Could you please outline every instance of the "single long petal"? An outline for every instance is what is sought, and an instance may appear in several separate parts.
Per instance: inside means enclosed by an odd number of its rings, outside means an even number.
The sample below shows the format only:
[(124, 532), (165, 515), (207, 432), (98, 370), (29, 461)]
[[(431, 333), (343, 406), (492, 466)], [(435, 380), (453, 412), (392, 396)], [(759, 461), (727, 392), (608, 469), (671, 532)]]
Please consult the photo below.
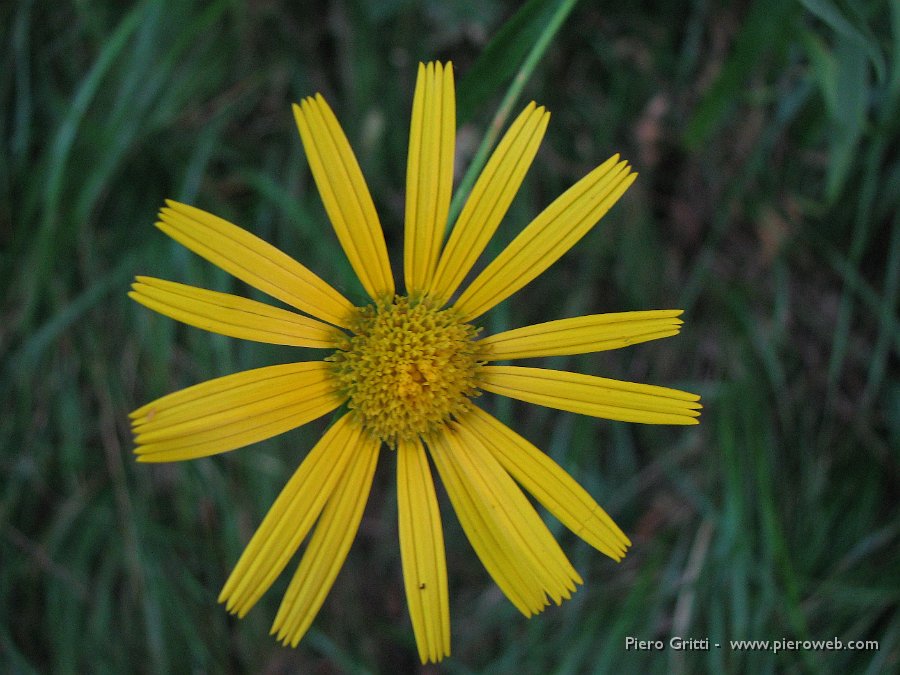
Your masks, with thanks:
[(171, 200), (166, 200), (167, 207), (161, 209), (156, 227), (198, 255), (257, 289), (298, 309), (337, 326), (347, 327), (355, 310), (352, 304), (331, 286), (291, 257), (247, 231), (225, 220), (194, 207)]
[(270, 632), (285, 644), (297, 645), (308, 629), (328, 594), (356, 536), (371, 487), (381, 442), (364, 432), (353, 447), (354, 455), (324, 509), (299, 566), (288, 587)]
[(329, 218), (355, 272), (367, 293), (374, 299), (394, 296), (394, 285), (383, 232), (369, 191), (353, 151), (333, 112), (321, 95), (317, 94), (293, 106), (294, 115), (313, 176)]
[(507, 331), (484, 338), (478, 342), (481, 352), (481, 358), (486, 361), (579, 354), (615, 349), (642, 342), (677, 335), (683, 322), (677, 318), (684, 310), (653, 310), (589, 315), (541, 323)]
[(445, 549), (439, 508), (432, 477), (425, 451), (420, 441), (411, 442), (399, 441), (397, 448), (397, 483), (399, 538), (406, 596), (421, 663), (438, 661), (450, 654), (450, 618)]
[(697, 395), (682, 391), (658, 386), (627, 382), (576, 373), (548, 369), (513, 366), (483, 366), (479, 371), (479, 386), (487, 391), (536, 404), (586, 415), (621, 421), (651, 424), (671, 424), (688, 425), (697, 424), (701, 405)]
[(494, 151), (475, 184), (454, 226), (439, 262), (430, 290), (431, 295), (443, 303), (456, 291), (495, 232), (517, 192), (537, 152), (549, 122), (550, 113), (532, 101), (511, 125)]
[(266, 591), (284, 568), (312, 527), (340, 480), (344, 478), (348, 464), (355, 460), (358, 448), (365, 445), (361, 430), (345, 415), (329, 428), (303, 461), (283, 489), (248, 544), (220, 593), (218, 601), (226, 604), (227, 610), (243, 617)]
[(137, 460), (143, 462), (158, 462), (191, 459), (225, 452), (269, 438), (300, 426), (337, 408), (346, 399), (337, 390), (328, 364), (324, 362), (303, 362), (266, 367), (242, 372), (208, 381), (165, 396), (142, 407), (131, 414), (132, 429), (135, 436)]
[(465, 420), (465, 424), (482, 442), (492, 455), (514, 479), (536, 498), (547, 510), (578, 536), (596, 549), (617, 561), (621, 560), (631, 542), (605, 511), (597, 503), (570, 475), (548, 456), (504, 424), (480, 408), (474, 407)]
[(404, 270), (406, 288), (409, 294), (427, 289), (433, 276), (448, 217), (452, 187), (455, 138), (455, 97), (452, 64), (428, 63), (419, 65), (410, 130), (407, 176)]
[(451, 426), (428, 441), (434, 460), (464, 531), (488, 571), (513, 604), (527, 616), (540, 612), (548, 603), (548, 594), (557, 604), (568, 598), (582, 580), (567, 559), (545, 525), (519, 488), (476, 435), (466, 428), (465, 423)]
[[(454, 458), (455, 446), (448, 438), (438, 437), (429, 441), (431, 454), (458, 518), (473, 548), (490, 575), (518, 610), (527, 616), (540, 612), (548, 604), (542, 588), (535, 584), (527, 565), (515, 559), (514, 554), (505, 545), (502, 534), (498, 533), (481, 508), (482, 504), (467, 489), (465, 474), (460, 471)], [(449, 432), (445, 436), (451, 436)]]
[(619, 162), (617, 154), (591, 172), (559, 197), (513, 240), (481, 273), (461, 295), (455, 305), (462, 315), (462, 320), (471, 321), (520, 289), (543, 272), (585, 235), (621, 196), (634, 180), (637, 174), (632, 173), (625, 161)]
[(128, 295), (137, 302), (168, 317), (205, 330), (233, 337), (265, 343), (318, 348), (336, 347), (342, 333), (332, 326), (300, 314), (231, 294), (218, 292), (156, 278), (138, 276)]

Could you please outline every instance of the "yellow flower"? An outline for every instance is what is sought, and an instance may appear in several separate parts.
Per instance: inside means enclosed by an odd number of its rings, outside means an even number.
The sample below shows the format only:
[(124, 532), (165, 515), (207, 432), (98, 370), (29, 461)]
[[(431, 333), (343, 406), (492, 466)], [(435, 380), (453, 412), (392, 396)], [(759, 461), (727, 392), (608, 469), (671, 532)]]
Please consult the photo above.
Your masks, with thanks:
[(455, 101), (452, 67), (432, 63), (419, 66), (410, 133), (403, 265), (406, 294), (396, 292), (382, 229), (356, 158), (329, 105), (317, 94), (293, 109), (315, 182), (340, 242), (372, 303), (358, 308), (306, 267), (243, 229), (191, 206), (168, 200), (156, 226), (195, 253), (303, 314), (244, 298), (148, 277), (138, 277), (129, 296), (143, 305), (182, 322), (217, 333), (261, 342), (331, 350), (324, 360), (271, 366), (218, 378), (160, 398), (131, 413), (139, 462), (158, 462), (191, 459), (225, 452), (280, 434), (342, 407), (343, 412), (302, 462), (262, 522), (218, 597), (230, 611), (243, 617), (279, 575), (311, 530), (312, 534), (271, 629), (278, 639), (295, 646), (310, 626), (345, 559), (360, 522), (382, 446), (396, 457), (400, 549), (407, 600), (421, 661), (437, 661), (450, 654), (449, 600), (441, 520), (428, 455), (432, 460), (475, 552), (506, 596), (527, 617), (569, 597), (581, 580), (521, 488), (587, 543), (618, 561), (631, 543), (593, 498), (551, 459), (473, 402), (482, 390), (537, 404), (607, 419), (656, 424), (696, 424), (700, 397), (676, 390), (542, 368), (490, 364), (497, 361), (601, 351), (678, 334), (681, 310), (628, 312), (561, 319), (482, 337), (472, 322), (538, 276), (587, 233), (628, 188), (636, 176), (617, 155), (596, 168), (546, 208), (457, 297), (457, 291), (496, 230), (535, 155), (550, 115), (532, 102), (511, 125), (479, 177), (446, 242), (444, 238), (452, 186), (455, 128)]

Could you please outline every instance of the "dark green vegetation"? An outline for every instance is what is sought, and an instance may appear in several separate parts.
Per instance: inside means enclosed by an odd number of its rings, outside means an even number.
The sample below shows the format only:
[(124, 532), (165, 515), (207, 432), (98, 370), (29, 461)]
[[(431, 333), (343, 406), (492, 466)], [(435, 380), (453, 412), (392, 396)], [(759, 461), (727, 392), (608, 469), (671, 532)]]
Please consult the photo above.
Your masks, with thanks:
[[(699, 428), (638, 427), (498, 401), (486, 403), (571, 471), (635, 540), (631, 554), (617, 566), (553, 524), (587, 584), (569, 602), (529, 621), (519, 616), (486, 575), (445, 502), (455, 655), (438, 669), (447, 672), (887, 672), (900, 662), (900, 316), (900, 4), (886, 0), (759, 0), (743, 2), (658, 0), (640, 3), (579, 3), (529, 78), (515, 112), (533, 97), (554, 113), (541, 152), (499, 233), (497, 249), (565, 188), (616, 150), (631, 160), (642, 176), (611, 214), (549, 272), (494, 311), (486, 331), (583, 313), (684, 307), (685, 329), (675, 338), (599, 355), (545, 360), (545, 365), (698, 391), (707, 405)], [(396, 253), (401, 234), (407, 128), (417, 60), (453, 59), (460, 84), (460, 165), (464, 169), (518, 68), (558, 2), (533, 3), (511, 32), (499, 33), (516, 2), (142, 2), (125, 11), (117, 3), (17, 1), (0, 7), (0, 359), (0, 671), (9, 672), (256, 672), (402, 672), (418, 664), (399, 571), (392, 455), (385, 452), (359, 538), (312, 631), (296, 651), (279, 647), (267, 633), (289, 570), (244, 621), (231, 620), (214, 599), (254, 528), (327, 420), (222, 457), (152, 467), (133, 463), (126, 414), (137, 405), (186, 385), (237, 370), (309, 356), (202, 333), (141, 309), (124, 295), (136, 272), (244, 294), (246, 289), (153, 229), (154, 214), (166, 196), (193, 203), (243, 225), (301, 260), (354, 298), (361, 298), (313, 187), (288, 104), (318, 90), (331, 102), (354, 144)], [(728, 639), (878, 639), (879, 651), (731, 651)], [(625, 652), (626, 636), (647, 640), (694, 636), (723, 644), (706, 652)], [(493, 35), (507, 40), (479, 61)]]

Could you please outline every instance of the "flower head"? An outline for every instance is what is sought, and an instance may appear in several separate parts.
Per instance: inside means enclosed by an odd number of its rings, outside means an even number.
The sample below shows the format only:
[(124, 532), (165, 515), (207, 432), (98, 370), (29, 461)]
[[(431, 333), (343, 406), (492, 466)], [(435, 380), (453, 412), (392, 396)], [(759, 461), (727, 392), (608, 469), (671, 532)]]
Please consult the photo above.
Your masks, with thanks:
[(558, 464), (476, 404), (482, 390), (590, 416), (641, 423), (696, 424), (700, 397), (677, 390), (543, 368), (492, 364), (501, 361), (606, 350), (678, 334), (680, 310), (640, 311), (561, 319), (482, 337), (474, 320), (533, 280), (583, 237), (621, 196), (636, 176), (617, 155), (599, 166), (552, 203), (458, 294), (459, 288), (495, 232), (536, 153), (550, 115), (532, 102), (511, 125), (483, 170), (446, 241), (454, 158), (455, 106), (451, 65), (431, 64), (419, 66), (410, 131), (403, 266), (406, 293), (397, 293), (380, 222), (353, 152), (330, 107), (319, 94), (293, 108), (312, 173), (337, 236), (371, 302), (359, 308), (303, 265), (241, 228), (191, 206), (168, 200), (157, 227), (213, 264), (298, 311), (156, 278), (138, 277), (129, 296), (149, 308), (198, 328), (253, 341), (329, 350), (323, 360), (274, 365), (218, 378), (163, 397), (131, 413), (139, 462), (182, 460), (222, 453), (280, 434), (340, 408), (339, 416), (295, 471), (247, 546), (219, 596), (230, 612), (245, 616), (312, 533), (271, 629), (286, 644), (296, 645), (311, 625), (347, 554), (357, 531), (382, 447), (396, 458), (400, 547), (407, 600), (421, 661), (437, 661), (450, 653), (449, 601), (442, 527), (431, 468), (433, 462), (474, 551), (511, 602), (527, 617), (569, 597), (581, 580), (521, 488), (587, 543), (618, 561), (631, 543), (600, 506)]

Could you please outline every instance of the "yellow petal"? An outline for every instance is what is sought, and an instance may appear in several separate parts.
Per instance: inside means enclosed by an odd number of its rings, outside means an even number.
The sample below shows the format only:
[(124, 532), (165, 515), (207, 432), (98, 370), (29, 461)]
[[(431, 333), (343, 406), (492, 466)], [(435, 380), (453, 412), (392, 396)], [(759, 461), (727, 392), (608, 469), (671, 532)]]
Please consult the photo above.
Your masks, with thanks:
[(228, 451), (266, 439), (300, 426), (337, 408), (345, 399), (336, 389), (328, 363), (321, 362), (301, 362), (267, 367), (243, 372), (211, 380), (165, 396), (140, 408), (131, 414), (138, 461), (147, 462), (173, 461), (201, 457)]
[(654, 424), (672, 424), (689, 425), (698, 423), (700, 405), (698, 396), (687, 392), (651, 385), (627, 382), (587, 375), (547, 369), (512, 366), (483, 366), (479, 371), (479, 386), (487, 391), (536, 404), (586, 415), (621, 421)]
[(527, 616), (541, 611), (547, 604), (547, 594), (558, 604), (568, 598), (582, 580), (566, 558), (540, 517), (515, 483), (475, 434), (468, 430), (464, 423), (447, 428), (445, 432), (428, 440), (432, 455), (463, 529), (486, 568), (513, 604)]
[(314, 178), (329, 218), (355, 272), (366, 291), (374, 299), (394, 296), (394, 286), (383, 232), (372, 199), (353, 151), (333, 112), (320, 94), (293, 105), (294, 115)]
[(327, 348), (334, 347), (342, 334), (333, 327), (303, 315), (237, 296), (150, 277), (138, 276), (129, 295), (132, 299), (157, 312), (192, 326), (227, 336), (267, 343), (304, 347)]
[(495, 232), (517, 192), (536, 154), (549, 122), (549, 113), (532, 101), (512, 124), (494, 151), (475, 184), (455, 224), (439, 262), (430, 290), (431, 295), (443, 303), (455, 292)]
[(304, 460), (283, 489), (248, 544), (221, 591), (218, 601), (226, 603), (228, 611), (243, 617), (271, 585), (290, 560), (318, 517), (339, 482), (345, 475), (345, 469), (350, 461), (355, 461), (357, 448), (360, 444), (361, 430), (344, 416), (328, 429)]
[(433, 480), (424, 449), (420, 441), (413, 442), (398, 441), (397, 452), (398, 469), (397, 477), (399, 537), (405, 588), (409, 610), (420, 657), (422, 663), (439, 661), (450, 654), (450, 623), (446, 563), (441, 520)]
[(677, 318), (683, 310), (654, 310), (590, 315), (541, 323), (503, 332), (480, 340), (478, 344), (482, 351), (480, 358), (487, 361), (562, 355), (580, 354), (615, 349), (642, 342), (672, 336), (678, 333), (683, 322)]
[[(520, 611), (527, 616), (540, 612), (547, 604), (543, 590), (535, 585), (529, 577), (530, 569), (518, 562), (504, 545), (502, 538), (490, 522), (485, 520), (485, 513), (479, 508), (481, 504), (470, 494), (467, 488), (465, 475), (461, 473), (454, 458), (455, 448), (447, 438), (438, 437), (429, 441), (431, 454), (458, 518), (473, 548), (484, 566), (503, 592)], [(449, 432), (444, 436), (451, 437)]]
[(420, 63), (413, 104), (408, 157), (404, 262), (405, 281), (408, 293), (427, 290), (433, 275), (447, 222), (452, 189), (455, 133), (455, 97), (451, 64), (430, 63), (426, 66)]
[(631, 542), (607, 514), (585, 490), (564, 470), (544, 453), (498, 420), (479, 408), (473, 408), (472, 413), (465, 418), (464, 423), (511, 476), (538, 500), (544, 507), (567, 527), (593, 547), (617, 561), (621, 560)]
[(160, 211), (157, 227), (190, 250), (241, 280), (271, 296), (327, 322), (346, 328), (354, 311), (353, 305), (332, 287), (298, 262), (273, 246), (231, 223), (194, 207), (167, 199), (167, 206)]
[(325, 507), (298, 568), (288, 587), (273, 624), (271, 632), (286, 645), (296, 646), (308, 629), (324, 601), (348, 553), (359, 526), (372, 483), (381, 442), (363, 433), (353, 447), (353, 457)]
[(621, 196), (637, 176), (629, 171), (626, 161), (619, 162), (616, 155), (587, 175), (553, 202), (492, 261), (462, 294), (455, 305), (462, 314), (462, 320), (471, 321), (520, 289), (544, 271), (584, 236)]

